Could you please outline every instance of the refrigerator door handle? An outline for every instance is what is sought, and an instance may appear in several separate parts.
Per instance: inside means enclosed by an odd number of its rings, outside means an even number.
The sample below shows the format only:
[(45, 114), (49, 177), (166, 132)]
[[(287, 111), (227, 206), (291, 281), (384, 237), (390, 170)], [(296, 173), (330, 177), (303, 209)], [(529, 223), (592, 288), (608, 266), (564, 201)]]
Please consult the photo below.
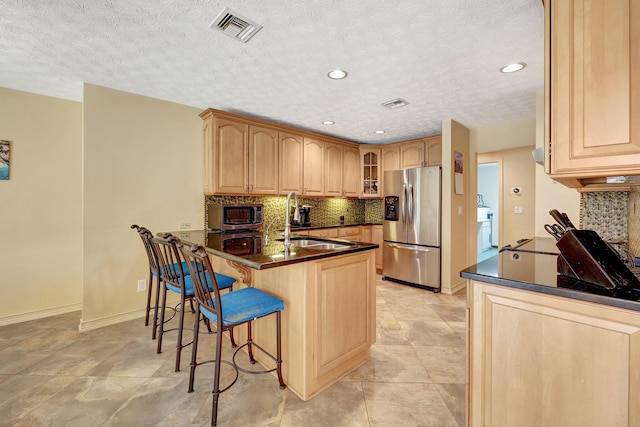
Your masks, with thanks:
[(392, 243), (387, 243), (387, 245), (391, 248), (405, 250), (410, 250), (420, 252), (430, 252), (430, 249), (425, 247), (414, 245), (404, 245)]
[(413, 185), (409, 183), (409, 195), (408, 204), (409, 202), (408, 211), (408, 223), (413, 225)]
[(403, 184), (403, 193), (401, 205), (402, 208), (401, 211), (402, 222), (405, 223), (406, 221), (406, 209), (407, 193), (406, 184)]

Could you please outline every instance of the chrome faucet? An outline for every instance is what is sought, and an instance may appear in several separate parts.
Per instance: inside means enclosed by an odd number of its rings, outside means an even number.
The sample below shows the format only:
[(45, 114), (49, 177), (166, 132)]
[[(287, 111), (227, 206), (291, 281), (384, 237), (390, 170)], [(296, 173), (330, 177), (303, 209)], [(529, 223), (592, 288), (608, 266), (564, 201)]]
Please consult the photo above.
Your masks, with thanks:
[(275, 216), (271, 221), (267, 227), (266, 229), (265, 236), (265, 246), (269, 244), (269, 236), (270, 228), (273, 224), (275, 221), (280, 220), (280, 218), (279, 216)]
[(291, 245), (290, 238), (291, 234), (290, 213), (290, 204), (291, 198), (293, 195), (295, 204), (294, 217), (294, 221), (299, 221), (300, 217), (298, 206), (298, 197), (295, 192), (291, 191), (287, 196), (286, 203), (285, 221), (284, 240), (284, 245), (285, 251), (288, 251)]

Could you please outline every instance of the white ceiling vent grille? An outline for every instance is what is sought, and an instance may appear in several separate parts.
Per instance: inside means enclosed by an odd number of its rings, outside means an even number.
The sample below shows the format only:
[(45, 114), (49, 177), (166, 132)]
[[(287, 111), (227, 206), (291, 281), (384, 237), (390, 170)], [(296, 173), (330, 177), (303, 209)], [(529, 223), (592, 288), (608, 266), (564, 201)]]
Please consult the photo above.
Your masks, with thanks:
[(224, 8), (210, 25), (210, 28), (220, 31), (227, 35), (244, 43), (248, 42), (262, 27), (262, 26), (248, 19), (243, 17), (229, 8)]
[(394, 109), (398, 108), (403, 107), (409, 104), (408, 102), (402, 99), (398, 98), (382, 103), (381, 105), (390, 109)]

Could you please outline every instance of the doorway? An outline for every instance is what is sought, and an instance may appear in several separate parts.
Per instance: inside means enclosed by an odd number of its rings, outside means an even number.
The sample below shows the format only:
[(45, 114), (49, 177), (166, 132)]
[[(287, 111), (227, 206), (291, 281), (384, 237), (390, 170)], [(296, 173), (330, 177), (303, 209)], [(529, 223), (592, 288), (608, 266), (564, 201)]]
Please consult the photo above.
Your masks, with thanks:
[(477, 199), (477, 229), (478, 233), (477, 238), (478, 245), (477, 252), (477, 262), (480, 262), (497, 254), (498, 250), (499, 238), (498, 234), (499, 226), (499, 197), (500, 193), (499, 176), (499, 162), (491, 162), (489, 163), (479, 163), (478, 166), (477, 186), (478, 190)]

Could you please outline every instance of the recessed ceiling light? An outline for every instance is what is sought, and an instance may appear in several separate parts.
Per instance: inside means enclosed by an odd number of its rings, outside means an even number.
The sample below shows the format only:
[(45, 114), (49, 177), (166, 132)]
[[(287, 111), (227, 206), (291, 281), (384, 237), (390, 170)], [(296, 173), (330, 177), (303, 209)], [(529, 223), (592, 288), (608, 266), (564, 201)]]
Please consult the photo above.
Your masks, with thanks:
[(322, 122), (324, 125), (331, 125), (335, 124), (335, 122), (330, 120), (327, 120)]
[(500, 72), (505, 73), (510, 73), (514, 72), (519, 71), (526, 67), (526, 63), (520, 62), (511, 64), (505, 66), (500, 69)]
[(383, 130), (375, 130), (374, 133), (377, 134), (383, 134), (386, 132)]
[(344, 79), (348, 74), (346, 71), (337, 69), (335, 70), (333, 70), (328, 73), (328, 77), (332, 79)]

